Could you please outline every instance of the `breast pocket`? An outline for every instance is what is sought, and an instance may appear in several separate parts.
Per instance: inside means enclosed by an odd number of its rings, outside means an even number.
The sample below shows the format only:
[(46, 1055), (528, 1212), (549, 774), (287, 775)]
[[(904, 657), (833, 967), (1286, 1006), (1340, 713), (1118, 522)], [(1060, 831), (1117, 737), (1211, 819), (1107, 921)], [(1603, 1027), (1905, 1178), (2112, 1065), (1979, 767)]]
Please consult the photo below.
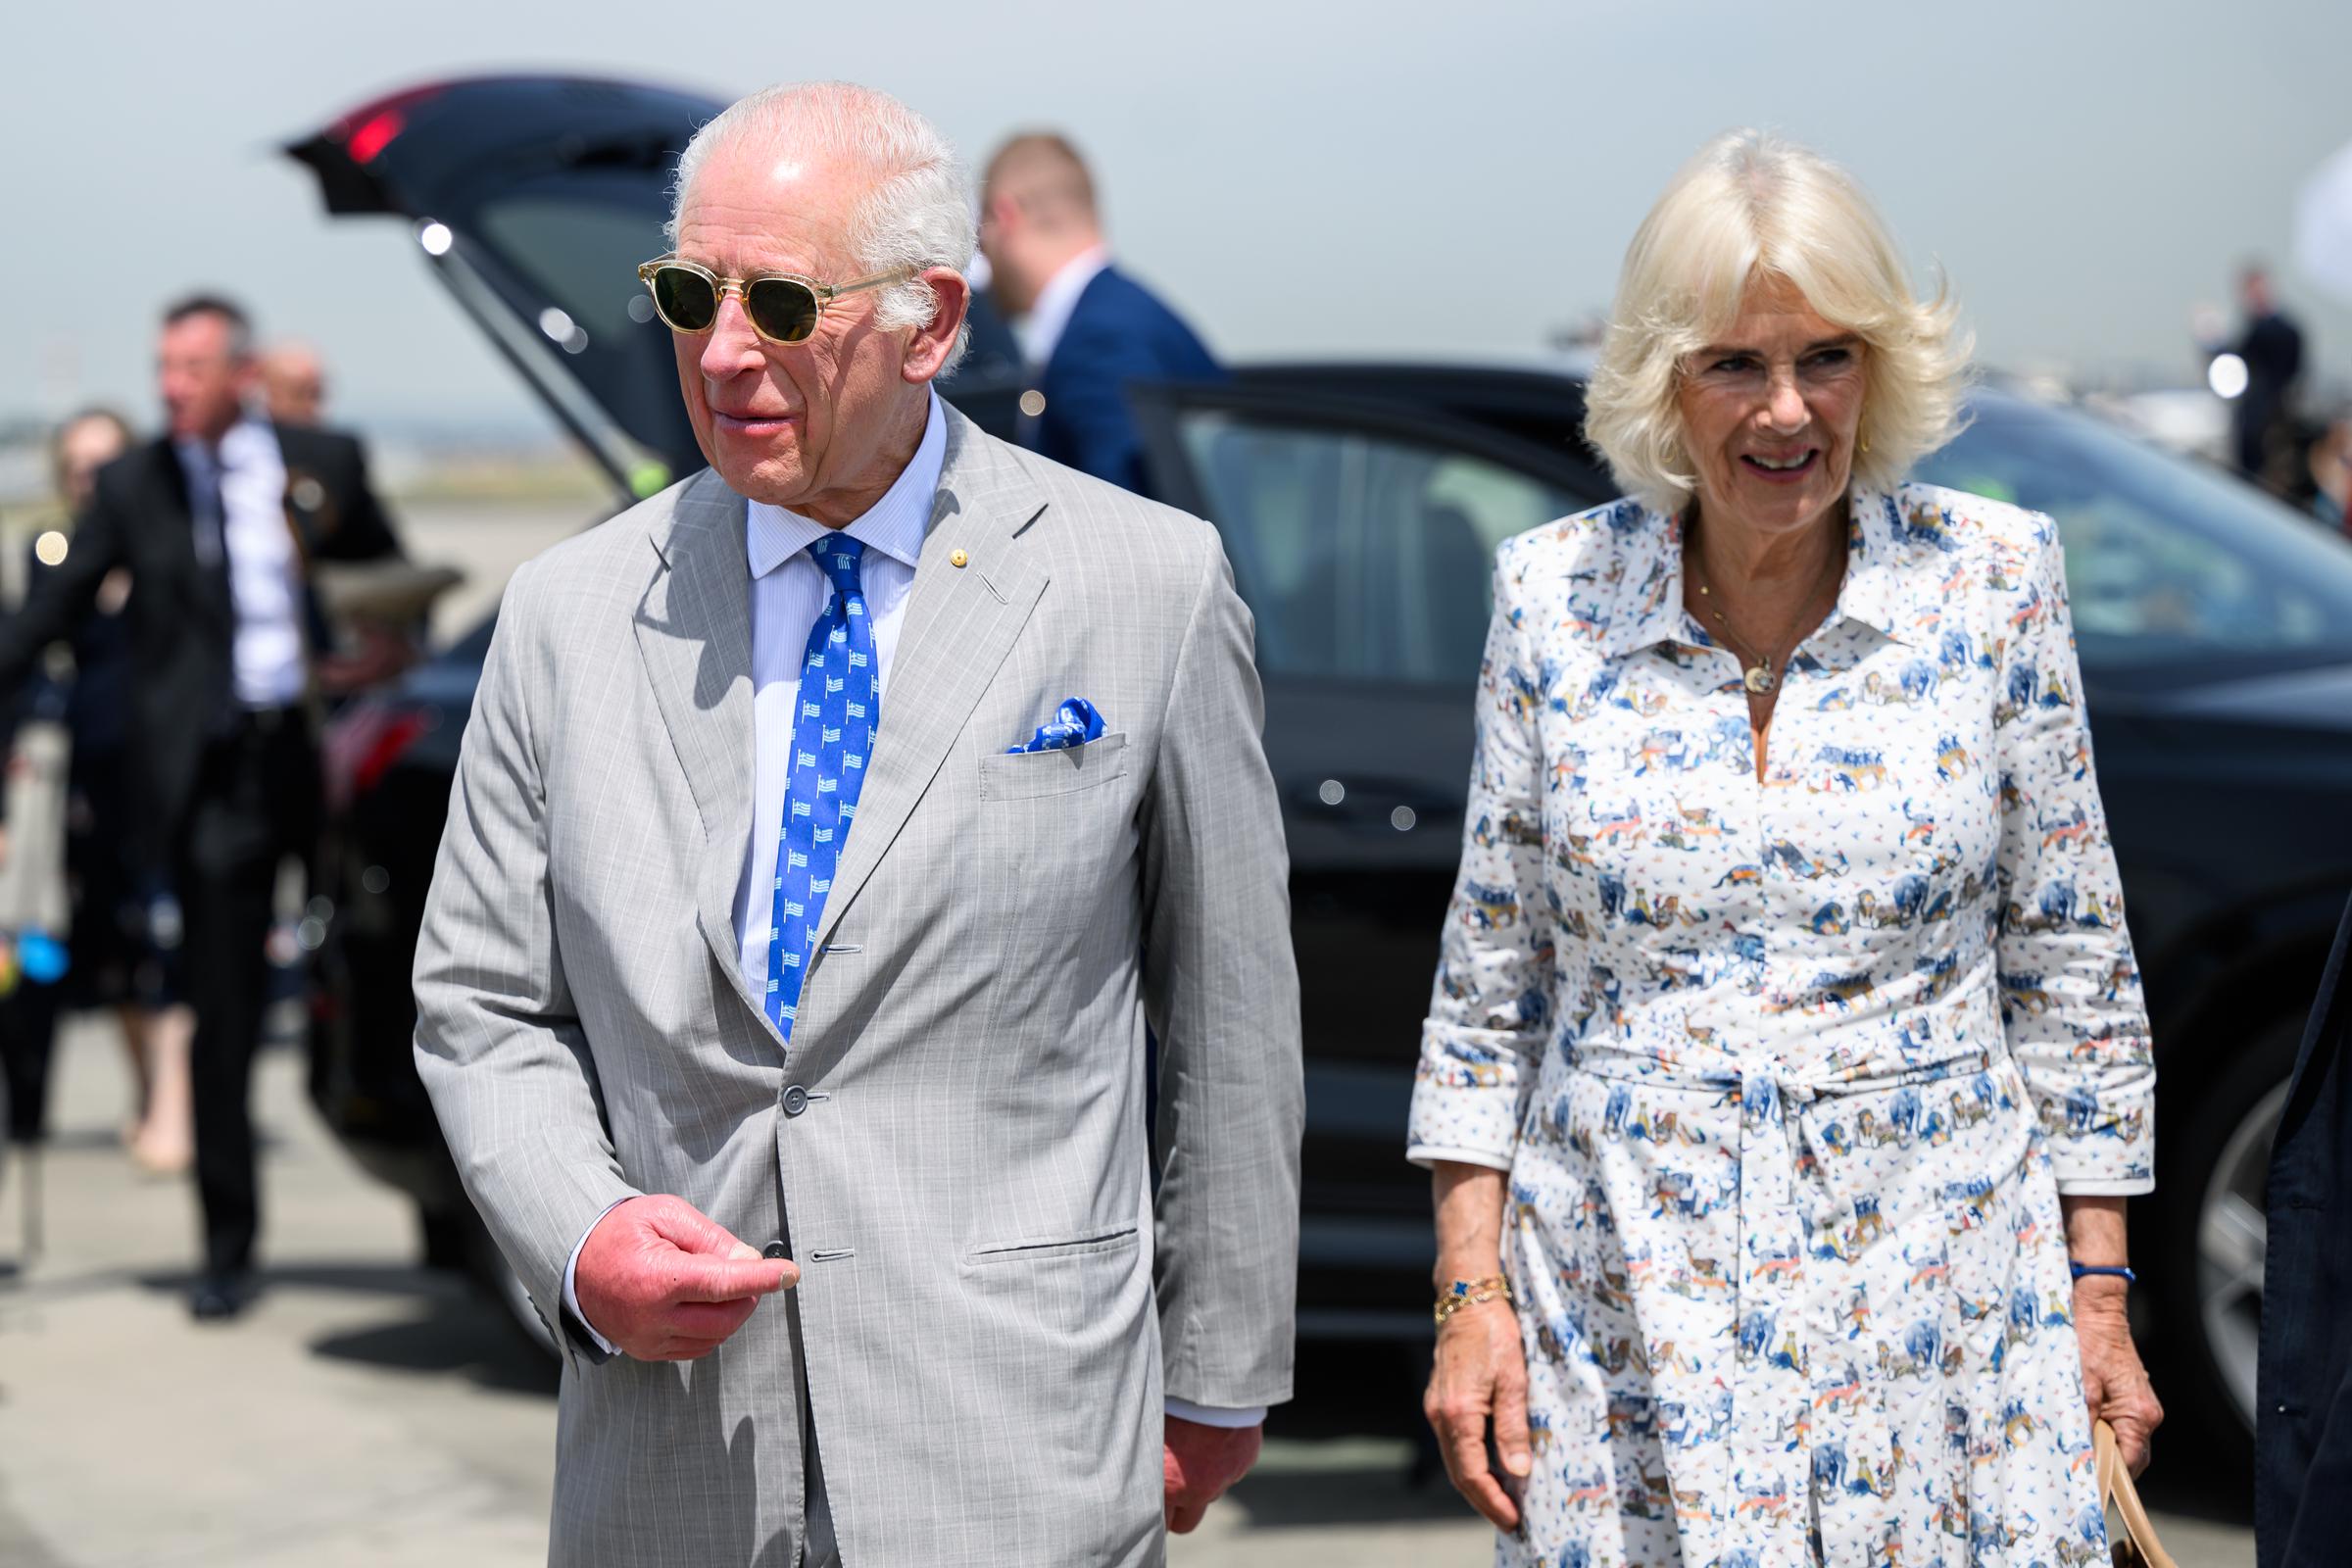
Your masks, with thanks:
[(1128, 767), (1126, 733), (1109, 733), (1082, 746), (1059, 750), (990, 755), (981, 759), (980, 791), (983, 801), (1012, 801), (1062, 795), (1095, 788), (1126, 776)]

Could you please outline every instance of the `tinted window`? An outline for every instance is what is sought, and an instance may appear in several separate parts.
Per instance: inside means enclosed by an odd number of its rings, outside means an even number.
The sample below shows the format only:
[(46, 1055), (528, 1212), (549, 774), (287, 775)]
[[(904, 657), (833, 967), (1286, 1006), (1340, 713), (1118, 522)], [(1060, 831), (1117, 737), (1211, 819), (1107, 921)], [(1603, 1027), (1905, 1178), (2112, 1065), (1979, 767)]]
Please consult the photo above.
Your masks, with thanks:
[(1192, 411), (1179, 416), (1185, 446), (1258, 622), (1258, 661), (1267, 674), (1459, 684), (1474, 680), (1484, 649), (1494, 550), (1503, 539), (1581, 509), (1584, 500), (1484, 458), (1446, 447), (1340, 427), (1261, 422), (1218, 411)]
[(612, 419), (676, 472), (701, 466), (701, 459), (679, 396), (668, 332), (653, 316), (650, 299), (634, 274), (637, 265), (665, 251), (661, 180), (638, 171), (574, 171), (502, 191), (454, 220), (464, 222), (497, 265), (484, 270), (527, 328), (539, 332)]
[(2085, 664), (2119, 671), (2164, 669), (2182, 679), (2226, 662), (2283, 666), (2352, 659), (2352, 547), (2236, 479), (2131, 439), (2082, 415), (1988, 396), (1976, 400), (1976, 423), (1949, 447), (1921, 464), (1916, 476), (1928, 482), (1994, 497), (2051, 514), (2061, 526), (2079, 649)]

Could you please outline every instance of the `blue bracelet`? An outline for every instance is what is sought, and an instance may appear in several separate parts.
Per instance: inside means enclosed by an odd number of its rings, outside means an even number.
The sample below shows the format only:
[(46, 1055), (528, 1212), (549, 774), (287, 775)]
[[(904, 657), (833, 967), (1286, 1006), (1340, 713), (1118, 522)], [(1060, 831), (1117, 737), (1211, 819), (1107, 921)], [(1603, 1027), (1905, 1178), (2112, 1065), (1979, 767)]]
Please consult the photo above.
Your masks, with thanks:
[(2129, 1283), (2136, 1283), (2136, 1274), (2129, 1266), (2088, 1265), (2070, 1261), (2071, 1276), (2077, 1281), (2088, 1276), (2109, 1276), (2120, 1277)]

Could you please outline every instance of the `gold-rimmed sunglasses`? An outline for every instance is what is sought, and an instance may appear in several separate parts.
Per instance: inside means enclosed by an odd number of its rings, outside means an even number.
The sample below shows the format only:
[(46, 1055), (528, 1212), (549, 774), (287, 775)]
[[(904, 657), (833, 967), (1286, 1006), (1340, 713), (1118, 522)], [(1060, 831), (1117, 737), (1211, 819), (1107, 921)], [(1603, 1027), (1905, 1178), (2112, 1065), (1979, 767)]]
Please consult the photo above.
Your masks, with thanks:
[(672, 257), (646, 262), (636, 271), (648, 289), (658, 316), (674, 331), (697, 336), (714, 328), (721, 302), (728, 291), (737, 294), (756, 332), (768, 342), (785, 345), (801, 343), (811, 337), (827, 306), (841, 297), (901, 282), (914, 275), (919, 269), (902, 268), (834, 285), (793, 273), (763, 273), (743, 277), (722, 277), (696, 264)]

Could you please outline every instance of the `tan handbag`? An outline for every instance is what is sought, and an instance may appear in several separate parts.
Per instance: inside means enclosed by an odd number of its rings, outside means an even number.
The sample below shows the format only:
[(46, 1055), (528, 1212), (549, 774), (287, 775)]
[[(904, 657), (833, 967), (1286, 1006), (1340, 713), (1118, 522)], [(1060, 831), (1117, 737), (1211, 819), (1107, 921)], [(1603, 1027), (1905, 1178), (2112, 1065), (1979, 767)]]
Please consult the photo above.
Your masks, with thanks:
[(2104, 1419), (2093, 1422), (2096, 1483), (2102, 1507), (2121, 1517), (2124, 1525), (2124, 1539), (2111, 1538), (2113, 1561), (2117, 1568), (2178, 1568), (2175, 1560), (2162, 1547), (2122, 1455), (2113, 1429)]

